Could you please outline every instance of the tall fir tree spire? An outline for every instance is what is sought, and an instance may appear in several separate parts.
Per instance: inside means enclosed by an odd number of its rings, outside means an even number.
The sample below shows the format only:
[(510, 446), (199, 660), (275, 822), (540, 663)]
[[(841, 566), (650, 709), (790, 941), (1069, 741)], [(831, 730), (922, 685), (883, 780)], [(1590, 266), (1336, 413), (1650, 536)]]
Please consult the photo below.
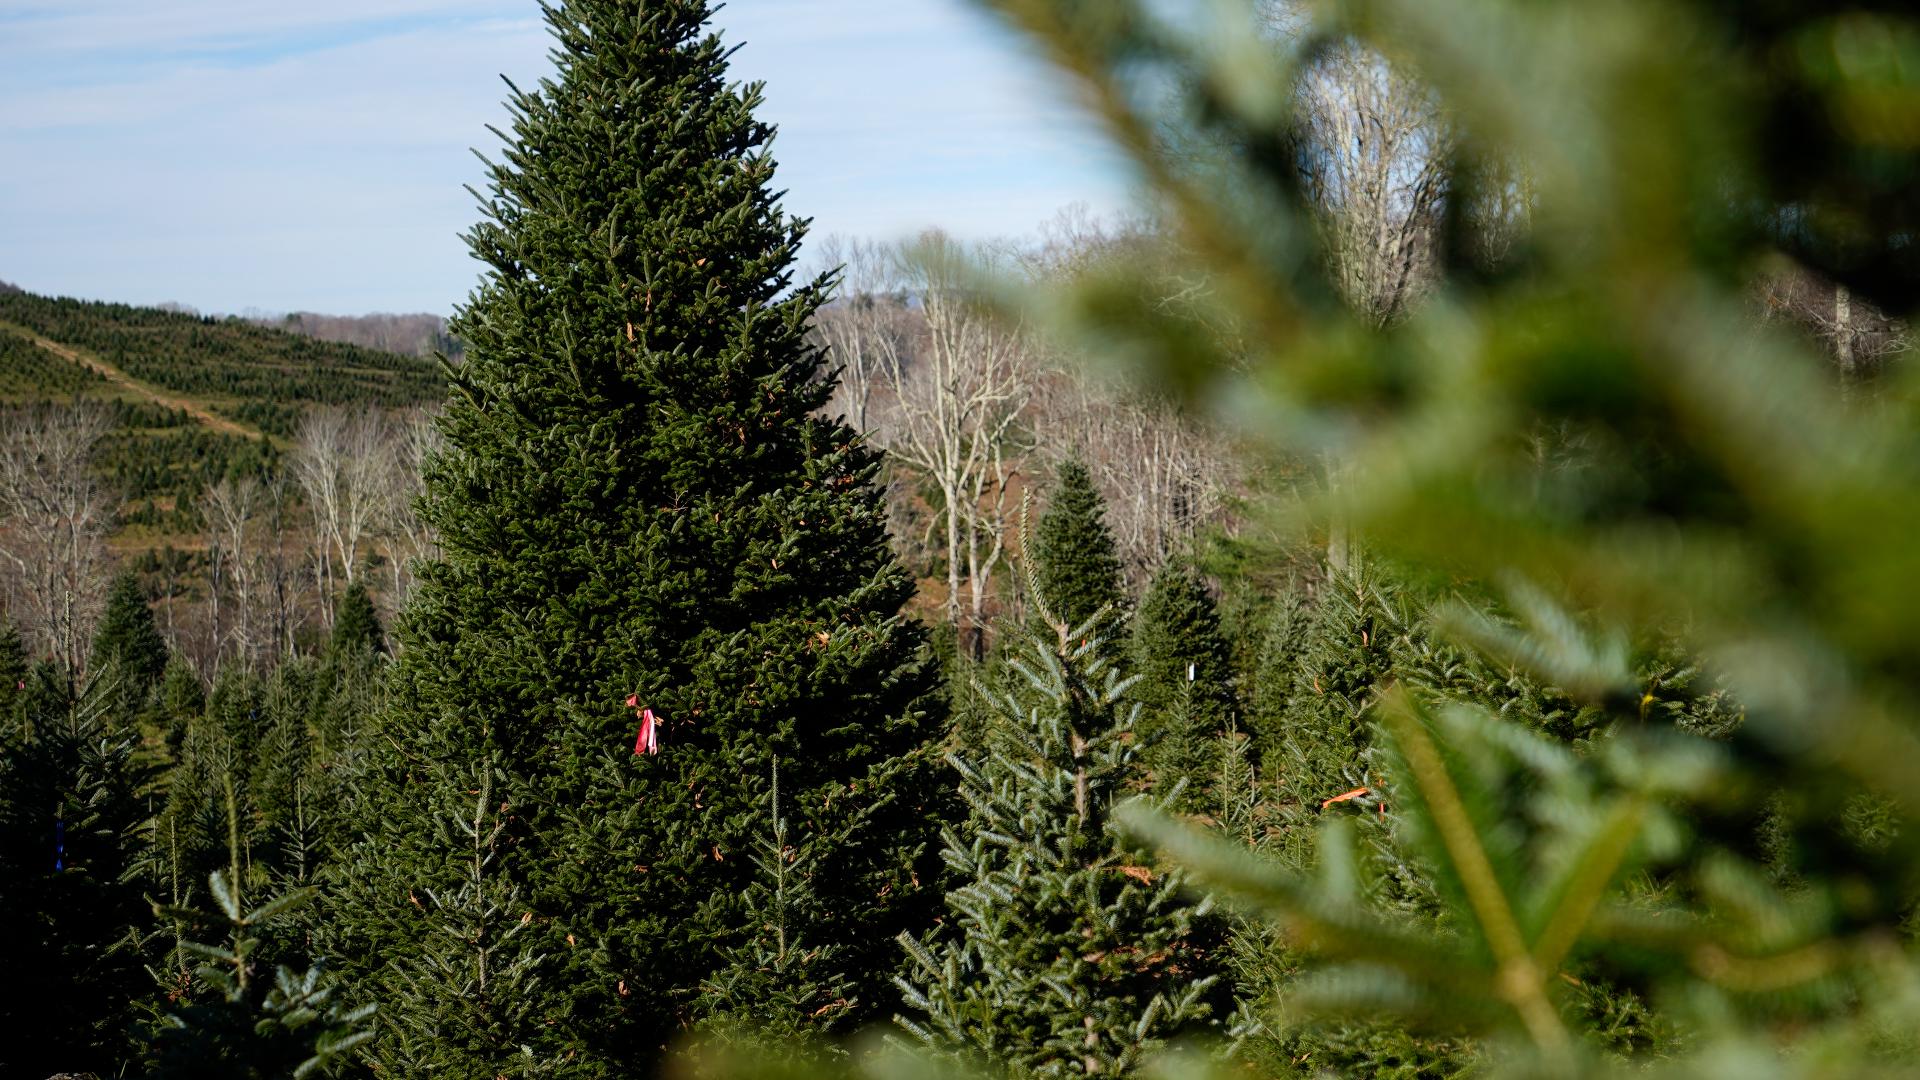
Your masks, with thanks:
[[(805, 936), (831, 953), (868, 1008), (886, 1009), (891, 933), (926, 917), (936, 872), (928, 831), (925, 743), (937, 720), (919, 709), (931, 681), (920, 627), (899, 615), (913, 585), (888, 548), (876, 458), (846, 426), (818, 415), (832, 389), (829, 362), (807, 335), (829, 280), (794, 281), (792, 270), (805, 223), (780, 211), (758, 85), (732, 85), (703, 0), (569, 0), (547, 7), (556, 73), (508, 101), (514, 123), (469, 240), (488, 273), (453, 325), (468, 347), (441, 423), (447, 446), (427, 465), (424, 507), (445, 555), (426, 566), (400, 625), (390, 704), (361, 788), (368, 837), (345, 877), (328, 943), (337, 955), (373, 958), (361, 972), (397, 1027), (457, 1004), (407, 988), (399, 973), (433, 930), (424, 895), (453, 896), (464, 880), (439, 822), (477, 763), (489, 768), (499, 835), (488, 890), (524, 904), (520, 945), (549, 972), (509, 1007), (540, 1018), (528, 1050), (581, 1076), (640, 1071), (698, 1010), (702, 985), (757, 928), (745, 898), (775, 760), (793, 832), (843, 841), (818, 855), (818, 919)], [(448, 1053), (447, 1075), (488, 1075), (501, 1058), (484, 1048)], [(643, 708), (656, 742), (635, 738)]]
[(92, 644), (91, 668), (98, 670), (111, 666), (118, 669), (117, 682), (129, 712), (141, 708), (161, 679), (169, 659), (169, 650), (159, 630), (137, 573), (129, 568), (115, 576), (109, 589), (104, 612)]
[(1410, 621), (1393, 590), (1364, 561), (1349, 570), (1330, 572), (1296, 652), (1290, 692), (1276, 727), (1256, 730), (1256, 737), (1273, 739), (1258, 747), (1260, 759), (1281, 786), (1283, 802), (1304, 815), (1326, 800), (1370, 783), (1359, 758), (1372, 739), (1368, 715), (1386, 678), (1395, 670), (1396, 650)]
[(356, 581), (347, 587), (336, 609), (329, 649), (336, 656), (381, 652), (385, 647), (385, 632), (364, 582)]
[(1074, 459), (1060, 464), (1055, 485), (1035, 529), (1031, 557), (1040, 593), (1045, 596), (1054, 616), (1073, 628), (1087, 622), (1104, 606), (1110, 610), (1097, 624), (1102, 636), (1113, 640), (1124, 621), (1126, 597), (1116, 545), (1105, 520), (1105, 503), (1085, 465)]
[(778, 771), (772, 776), (766, 830), (754, 858), (760, 877), (747, 888), (748, 909), (754, 920), (755, 936), (737, 946), (707, 988), (701, 1005), (709, 1014), (702, 1024), (714, 1037), (754, 1046), (762, 1055), (801, 1060), (822, 1055), (822, 1034), (837, 1034), (836, 1025), (853, 1011), (848, 978), (833, 971), (833, 947), (814, 948), (801, 931), (817, 919), (816, 852), (830, 849), (839, 837), (798, 837), (790, 833), (781, 803)]
[(1250, 675), (1251, 686), (1247, 695), (1249, 729), (1255, 749), (1264, 752), (1281, 747), (1287, 738), (1287, 712), (1295, 690), (1295, 681), (1317, 612), (1304, 592), (1290, 586), (1276, 596), (1260, 633)]

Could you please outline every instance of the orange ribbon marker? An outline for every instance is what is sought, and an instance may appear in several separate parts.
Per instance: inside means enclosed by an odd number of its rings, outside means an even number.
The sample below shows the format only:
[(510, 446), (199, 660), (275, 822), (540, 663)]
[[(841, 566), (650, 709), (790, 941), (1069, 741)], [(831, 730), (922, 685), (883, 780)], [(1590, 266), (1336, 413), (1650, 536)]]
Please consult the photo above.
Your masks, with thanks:
[(1320, 805), (1323, 810), (1334, 804), (1354, 799), (1369, 793), (1370, 789), (1366, 787), (1359, 787), (1325, 800)]

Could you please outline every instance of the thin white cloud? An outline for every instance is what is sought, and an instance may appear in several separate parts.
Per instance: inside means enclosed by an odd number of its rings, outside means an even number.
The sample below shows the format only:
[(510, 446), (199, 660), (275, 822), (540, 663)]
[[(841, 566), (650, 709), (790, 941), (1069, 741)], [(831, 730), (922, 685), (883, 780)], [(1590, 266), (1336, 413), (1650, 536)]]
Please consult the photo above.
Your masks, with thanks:
[[(502, 72), (526, 87), (548, 71), (548, 39), (530, 0), (332, 0), (326, 5), (190, 0), (158, 5), (119, 0), (72, 0), (38, 15), (0, 15), (0, 215), (0, 276), (35, 289), (134, 301), (181, 300), (207, 309), (444, 310), (470, 288), (477, 270), (457, 236), (475, 217), (463, 186), (481, 175), (467, 147), (495, 148), (485, 124), (504, 126)], [(1026, 232), (1069, 201), (1112, 211), (1124, 200), (1111, 157), (1057, 84), (962, 0), (733, 0), (717, 18), (726, 39), (747, 44), (733, 57), (733, 77), (768, 82), (763, 117), (781, 126), (775, 148), (789, 211), (815, 219), (815, 233), (893, 237), (935, 225), (976, 237)], [(115, 54), (144, 38), (153, 43), (132, 60)]]

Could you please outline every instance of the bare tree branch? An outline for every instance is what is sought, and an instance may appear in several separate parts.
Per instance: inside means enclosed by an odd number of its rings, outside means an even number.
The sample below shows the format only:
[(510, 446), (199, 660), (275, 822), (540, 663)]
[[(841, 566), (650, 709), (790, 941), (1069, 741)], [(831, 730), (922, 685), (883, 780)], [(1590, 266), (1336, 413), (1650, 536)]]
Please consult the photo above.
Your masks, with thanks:
[(93, 466), (97, 446), (112, 426), (112, 415), (98, 403), (84, 402), (71, 405), (12, 409), (0, 414), (0, 549), (0, 554), (17, 572), (34, 621), (29, 626), (44, 651), (54, 656), (75, 676), (84, 670), (87, 645), (99, 613), (107, 554), (104, 542), (120, 500), (107, 489)]

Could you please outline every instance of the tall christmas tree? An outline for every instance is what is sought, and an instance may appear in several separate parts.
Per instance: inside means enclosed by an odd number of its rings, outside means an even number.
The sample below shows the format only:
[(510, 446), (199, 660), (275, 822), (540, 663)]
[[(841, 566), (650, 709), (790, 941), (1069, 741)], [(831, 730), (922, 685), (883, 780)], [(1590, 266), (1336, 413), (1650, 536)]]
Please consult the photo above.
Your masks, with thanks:
[[(779, 210), (758, 85), (731, 85), (705, 0), (567, 0), (546, 7), (557, 73), (511, 98), (512, 134), (468, 241), (489, 272), (454, 324), (467, 349), (441, 423), (447, 447), (428, 465), (424, 506), (445, 554), (427, 566), (400, 625), (389, 700), (361, 788), (356, 824), (368, 830), (322, 934), (330, 951), (355, 969), (397, 1029), (468, 1010), (440, 985), (409, 991), (402, 973), (439, 927), (429, 898), (458, 896), (473, 854), (437, 824), (469, 795), (476, 768), (492, 776), (487, 897), (514, 898), (526, 926), (514, 946), (547, 973), (494, 1011), (533, 1016), (527, 1051), (573, 1075), (636, 1074), (697, 1013), (701, 988), (759, 928), (747, 901), (775, 761), (794, 834), (841, 839), (814, 872), (818, 916), (804, 936), (831, 953), (865, 1009), (885, 1009), (892, 933), (928, 916), (937, 857), (929, 842), (925, 746), (936, 721), (918, 707), (931, 683), (920, 628), (899, 615), (913, 583), (889, 552), (875, 457), (848, 427), (817, 415), (832, 390), (830, 361), (807, 336), (830, 281), (791, 276), (805, 224)], [(493, 1075), (522, 1052), (504, 1038), (447, 1050), (447, 1075)]]
[[(1257, 752), (1269, 775), (1280, 785), (1285, 804), (1307, 816), (1327, 800), (1372, 785), (1359, 757), (1370, 741), (1368, 714), (1384, 681), (1391, 675), (1411, 618), (1376, 574), (1363, 564), (1355, 570), (1329, 574), (1311, 619), (1297, 647), (1291, 693), (1286, 699), (1277, 725), (1256, 727)], [(1303, 824), (1298, 835), (1304, 844), (1312, 831)]]
[(1089, 621), (1105, 606), (1110, 611), (1096, 624), (1099, 633), (1113, 643), (1123, 622), (1126, 596), (1115, 542), (1105, 520), (1105, 503), (1084, 464), (1070, 459), (1059, 467), (1054, 488), (1035, 529), (1031, 557), (1039, 590), (1056, 617), (1075, 628)]
[[(256, 783), (274, 769), (274, 750), (265, 737), (272, 718), (266, 706), (263, 680), (234, 668), (223, 671), (201, 709), (184, 717), (165, 782), (166, 798), (158, 809), (152, 876), (158, 883), (158, 897), (173, 905), (201, 901), (195, 894), (211, 873), (228, 867), (230, 842), (238, 847), (240, 865), (250, 878), (271, 871), (275, 861), (267, 845), (259, 844), (264, 817), (258, 812)], [(237, 817), (229, 814), (229, 803), (238, 807)], [(176, 975), (189, 971), (187, 967), (176, 967)], [(176, 679), (176, 689), (188, 685)]]
[(754, 859), (761, 876), (748, 890), (749, 911), (755, 916), (756, 936), (740, 945), (707, 987), (702, 1003), (710, 1016), (702, 1022), (708, 1033), (728, 1041), (752, 1045), (761, 1055), (804, 1059), (819, 1056), (820, 1035), (835, 1033), (834, 1026), (852, 1010), (844, 975), (834, 978), (832, 947), (814, 948), (799, 931), (818, 917), (818, 900), (813, 886), (816, 852), (829, 850), (841, 837), (797, 837), (789, 831), (780, 803), (778, 775), (773, 776), (766, 834)]
[(156, 717), (170, 759), (176, 762), (192, 720), (205, 710), (206, 692), (199, 675), (188, 661), (175, 657), (166, 667), (156, 692)]
[(1287, 712), (1295, 690), (1295, 678), (1315, 622), (1316, 609), (1302, 590), (1290, 587), (1275, 597), (1259, 635), (1251, 671), (1247, 697), (1249, 728), (1255, 749), (1266, 751), (1282, 746), (1286, 738)]

